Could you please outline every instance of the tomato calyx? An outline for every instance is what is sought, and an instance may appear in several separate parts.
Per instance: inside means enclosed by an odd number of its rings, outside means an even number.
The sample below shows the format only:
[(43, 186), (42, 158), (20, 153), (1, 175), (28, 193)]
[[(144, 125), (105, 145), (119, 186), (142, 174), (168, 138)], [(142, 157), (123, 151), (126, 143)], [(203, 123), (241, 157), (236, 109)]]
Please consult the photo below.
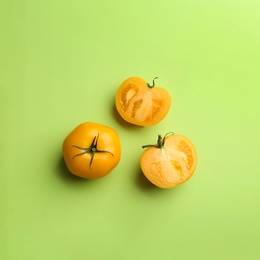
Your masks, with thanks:
[(163, 138), (161, 137), (163, 136), (159, 135), (158, 136), (157, 144), (153, 145), (145, 145), (141, 147), (143, 148), (153, 147), (161, 149), (164, 147), (165, 139), (168, 135), (174, 135), (174, 133), (172, 132), (168, 132), (168, 134), (167, 132)]
[(150, 89), (151, 88), (155, 87), (155, 79), (158, 79), (158, 77), (155, 77), (153, 80), (153, 85), (150, 85), (148, 82), (147, 85)]
[(90, 146), (90, 147), (87, 148), (78, 146), (77, 145), (73, 145), (73, 147), (77, 148), (83, 151), (82, 153), (79, 153), (74, 156), (73, 159), (78, 156), (80, 156), (89, 153), (91, 154), (91, 157), (89, 165), (90, 169), (94, 159), (95, 154), (98, 153), (108, 153), (114, 156), (110, 151), (103, 150), (99, 150), (97, 147), (98, 143), (99, 133), (98, 135), (94, 137)]

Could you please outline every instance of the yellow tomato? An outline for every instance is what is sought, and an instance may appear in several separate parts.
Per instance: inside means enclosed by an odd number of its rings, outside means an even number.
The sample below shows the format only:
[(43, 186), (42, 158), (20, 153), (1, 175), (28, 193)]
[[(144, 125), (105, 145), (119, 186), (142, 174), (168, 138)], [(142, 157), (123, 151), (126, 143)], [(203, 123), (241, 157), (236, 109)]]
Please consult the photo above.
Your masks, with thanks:
[(179, 135), (168, 133), (163, 139), (159, 134), (157, 144), (153, 145), (147, 145), (142, 148), (147, 148), (142, 155), (140, 162), (141, 168), (143, 172), (147, 179), (155, 185), (161, 188), (172, 188), (181, 184), (187, 181), (193, 174), (196, 168), (197, 162), (197, 157), (195, 148), (191, 142), (186, 137)]
[(115, 100), (116, 106), (118, 112), (124, 120), (132, 124), (142, 126), (149, 126), (154, 125), (158, 123), (165, 117), (169, 110), (171, 105), (171, 98), (169, 93), (165, 89), (156, 86), (154, 81), (156, 78), (153, 81), (153, 85), (149, 85), (147, 82), (142, 79), (137, 77), (132, 77), (125, 80), (119, 87), (117, 91)]
[(87, 122), (81, 124), (74, 129), (64, 140), (62, 149), (65, 162), (70, 172), (75, 175), (83, 178), (94, 179), (99, 178), (105, 176), (109, 173), (116, 167), (120, 160), (121, 154), (121, 147), (119, 137), (115, 130), (107, 126), (100, 124), (91, 122)]

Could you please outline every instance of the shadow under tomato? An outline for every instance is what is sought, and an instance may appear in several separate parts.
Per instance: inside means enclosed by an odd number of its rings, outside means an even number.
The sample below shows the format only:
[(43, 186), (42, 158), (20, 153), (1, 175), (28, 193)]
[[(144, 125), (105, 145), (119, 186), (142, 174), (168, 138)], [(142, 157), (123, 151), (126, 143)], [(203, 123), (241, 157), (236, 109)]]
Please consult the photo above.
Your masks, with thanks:
[(139, 188), (143, 190), (152, 190), (150, 191), (155, 190), (153, 191), (158, 190), (160, 189), (160, 188), (151, 183), (144, 175), (142, 171), (140, 170), (142, 169), (140, 169), (136, 176), (136, 183)]
[(82, 182), (91, 181), (91, 180), (78, 177), (77, 176), (72, 174), (68, 169), (62, 156), (58, 162), (58, 173), (59, 177), (65, 181), (70, 182)]

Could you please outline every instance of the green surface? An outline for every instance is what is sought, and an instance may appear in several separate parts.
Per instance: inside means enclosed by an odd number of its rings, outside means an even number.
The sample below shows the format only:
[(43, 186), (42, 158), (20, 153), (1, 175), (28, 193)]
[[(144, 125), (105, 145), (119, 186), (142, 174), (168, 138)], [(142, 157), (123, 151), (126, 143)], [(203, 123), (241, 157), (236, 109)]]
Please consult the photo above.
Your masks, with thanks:
[[(260, 193), (259, 140), (260, 126), (259, 118), (260, 106), (260, 0), (150, 0), (74, 1), (0, 0), (0, 120), (1, 147), (0, 166), (0, 259), (7, 260), (111, 260), (153, 260), (157, 259), (168, 260), (245, 260), (260, 259), (260, 212), (259, 205)], [(94, 181), (82, 180), (71, 176), (67, 171), (62, 160), (61, 147), (63, 139), (75, 126), (86, 121), (92, 121), (111, 126), (119, 133), (123, 148), (121, 162), (114, 171), (105, 178)], [(163, 190), (150, 185), (140, 172), (139, 161), (143, 145), (156, 142), (157, 134), (164, 134), (170, 131), (187, 136), (196, 145), (199, 161), (198, 166), (193, 178), (180, 187), (170, 190)], [(144, 128), (127, 125), (119, 118), (114, 107), (114, 96), (120, 83), (129, 76), (139, 76), (150, 82), (156, 76), (160, 77), (156, 82), (172, 94), (173, 104), (167, 117), (156, 126)]]

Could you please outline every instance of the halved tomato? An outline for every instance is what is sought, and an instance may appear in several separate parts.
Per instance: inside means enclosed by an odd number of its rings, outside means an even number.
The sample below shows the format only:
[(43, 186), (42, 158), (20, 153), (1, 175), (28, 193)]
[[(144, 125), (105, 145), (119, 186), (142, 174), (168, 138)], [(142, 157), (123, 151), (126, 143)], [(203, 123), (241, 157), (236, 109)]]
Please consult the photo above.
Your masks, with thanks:
[(171, 133), (167, 133), (163, 139), (159, 134), (157, 144), (153, 145), (146, 145), (142, 148), (147, 148), (142, 155), (140, 162), (141, 168), (143, 172), (147, 179), (155, 185), (161, 188), (172, 188), (177, 186), (187, 181), (193, 174), (196, 168), (197, 164), (197, 156), (195, 148), (191, 142), (184, 136)]
[(171, 97), (169, 93), (164, 89), (156, 86), (154, 81), (156, 78), (153, 81), (153, 85), (151, 85), (142, 79), (138, 77), (132, 77), (125, 80), (119, 87), (117, 91), (115, 100), (116, 106), (118, 112), (124, 120), (132, 124), (142, 126), (149, 126), (154, 125), (158, 123), (165, 117), (169, 110), (171, 105)]
[(90, 122), (86, 122), (77, 126), (65, 139), (62, 147), (64, 159), (68, 169), (73, 174), (82, 178), (95, 179), (105, 176), (109, 173), (116, 167), (120, 160), (121, 154), (121, 146), (119, 137), (115, 130), (110, 127), (101, 124)]

